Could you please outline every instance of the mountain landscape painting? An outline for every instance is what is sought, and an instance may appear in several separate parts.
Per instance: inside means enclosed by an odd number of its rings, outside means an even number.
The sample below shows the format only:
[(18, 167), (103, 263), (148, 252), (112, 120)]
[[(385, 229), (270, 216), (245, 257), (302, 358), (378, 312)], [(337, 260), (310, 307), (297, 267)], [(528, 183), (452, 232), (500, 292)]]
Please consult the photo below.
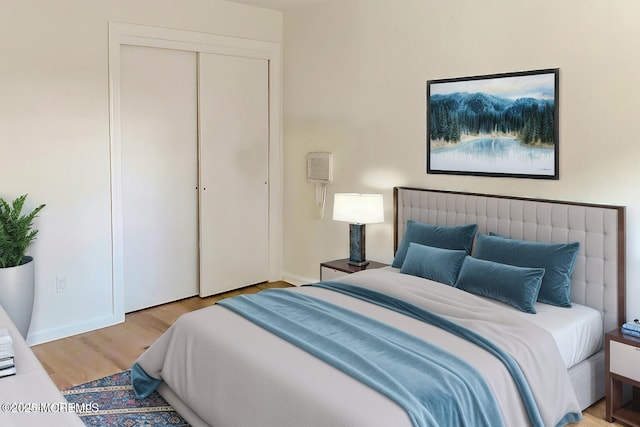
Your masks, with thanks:
[(456, 174), (558, 179), (558, 69), (544, 70), (450, 79), (427, 81), (427, 172)]

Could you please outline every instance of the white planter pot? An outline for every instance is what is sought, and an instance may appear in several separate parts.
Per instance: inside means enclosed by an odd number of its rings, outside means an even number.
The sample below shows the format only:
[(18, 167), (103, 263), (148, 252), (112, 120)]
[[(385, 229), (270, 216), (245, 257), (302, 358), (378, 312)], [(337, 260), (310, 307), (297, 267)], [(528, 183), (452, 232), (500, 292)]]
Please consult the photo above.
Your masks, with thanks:
[(34, 262), (32, 257), (27, 256), (23, 258), (24, 263), (16, 267), (0, 268), (0, 303), (18, 329), (22, 336), (26, 339), (31, 321), (34, 299), (35, 279)]

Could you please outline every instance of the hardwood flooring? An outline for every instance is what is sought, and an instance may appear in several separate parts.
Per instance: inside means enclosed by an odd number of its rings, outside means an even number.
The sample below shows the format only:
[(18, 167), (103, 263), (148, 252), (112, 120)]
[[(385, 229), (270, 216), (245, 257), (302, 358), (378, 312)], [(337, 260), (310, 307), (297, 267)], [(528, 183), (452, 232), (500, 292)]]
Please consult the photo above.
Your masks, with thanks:
[[(62, 390), (85, 382), (101, 378), (130, 368), (136, 358), (164, 332), (181, 314), (211, 305), (223, 298), (244, 293), (254, 293), (267, 288), (291, 286), (284, 282), (273, 282), (260, 284), (206, 298), (194, 297), (130, 313), (125, 316), (125, 322), (113, 326), (34, 346), (32, 349), (58, 388)], [(585, 410), (583, 422), (571, 425), (581, 427), (622, 426), (622, 424), (605, 422), (604, 417), (605, 407), (603, 399)]]
[(34, 346), (32, 349), (58, 388), (64, 389), (125, 370), (130, 368), (137, 357), (163, 333), (181, 314), (212, 305), (221, 299), (244, 293), (254, 293), (267, 288), (292, 286), (284, 282), (273, 282), (260, 284), (205, 298), (193, 297), (154, 307), (126, 314), (124, 323)]

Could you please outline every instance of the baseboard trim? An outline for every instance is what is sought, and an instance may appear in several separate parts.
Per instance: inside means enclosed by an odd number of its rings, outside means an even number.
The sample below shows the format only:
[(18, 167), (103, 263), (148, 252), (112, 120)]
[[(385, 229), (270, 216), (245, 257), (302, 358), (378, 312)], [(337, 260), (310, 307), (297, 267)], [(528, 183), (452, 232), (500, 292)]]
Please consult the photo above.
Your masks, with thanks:
[(85, 321), (63, 326), (61, 327), (48, 329), (28, 334), (27, 343), (30, 346), (41, 344), (63, 338), (82, 333), (87, 332), (121, 323), (125, 319), (120, 319), (116, 316), (111, 314), (105, 316), (99, 317)]
[[(102, 328), (115, 325), (124, 321), (124, 316), (121, 318), (113, 314), (103, 316), (76, 323), (29, 333), (27, 340), (29, 346), (37, 345)], [(287, 273), (283, 273), (281, 280), (296, 286), (311, 283), (315, 283), (319, 279), (305, 277)]]

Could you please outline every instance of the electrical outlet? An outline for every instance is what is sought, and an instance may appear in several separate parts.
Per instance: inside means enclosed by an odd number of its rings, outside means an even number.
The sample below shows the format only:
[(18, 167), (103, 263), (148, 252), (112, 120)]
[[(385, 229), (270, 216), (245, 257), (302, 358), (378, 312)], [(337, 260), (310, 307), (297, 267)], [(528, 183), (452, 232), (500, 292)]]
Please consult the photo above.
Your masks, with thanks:
[(67, 278), (64, 274), (63, 276), (57, 276), (56, 279), (56, 292), (59, 293), (63, 293), (67, 291)]

